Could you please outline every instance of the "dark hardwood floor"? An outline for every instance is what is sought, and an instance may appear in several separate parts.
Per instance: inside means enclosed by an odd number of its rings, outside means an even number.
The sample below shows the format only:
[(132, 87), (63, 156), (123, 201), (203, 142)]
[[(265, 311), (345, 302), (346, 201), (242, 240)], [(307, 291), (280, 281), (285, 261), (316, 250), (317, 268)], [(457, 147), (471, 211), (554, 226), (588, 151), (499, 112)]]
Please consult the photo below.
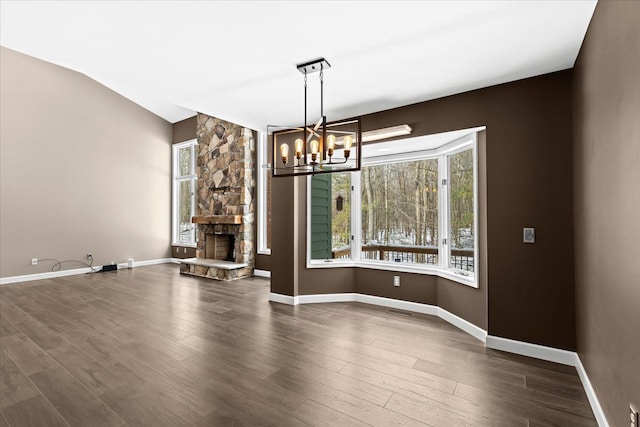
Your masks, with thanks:
[(436, 317), (417, 314), (408, 315), (365, 304), (343, 303), (291, 306), (268, 302), (269, 281), (255, 278), (226, 283), (179, 275), (176, 264), (149, 267), (7, 285), (0, 288), (0, 426), (59, 425), (111, 426), (124, 425), (175, 426), (256, 426), (261, 425), (372, 426), (596, 426), (595, 421), (579, 379), (574, 368), (486, 349), (481, 342)]

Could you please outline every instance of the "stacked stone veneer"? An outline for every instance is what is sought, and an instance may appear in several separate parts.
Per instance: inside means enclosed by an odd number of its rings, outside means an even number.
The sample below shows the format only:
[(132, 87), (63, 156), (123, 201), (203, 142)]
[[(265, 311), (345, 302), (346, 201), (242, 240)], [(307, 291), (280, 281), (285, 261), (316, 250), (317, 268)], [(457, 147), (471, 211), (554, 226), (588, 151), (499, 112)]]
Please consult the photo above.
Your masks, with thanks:
[(198, 188), (196, 216), (241, 215), (242, 224), (198, 224), (196, 257), (204, 259), (206, 234), (213, 233), (233, 234), (235, 238), (235, 262), (246, 263), (247, 267), (236, 270), (226, 270), (203, 266), (183, 265), (184, 273), (224, 280), (230, 280), (253, 275), (255, 266), (255, 244), (256, 151), (254, 131), (229, 122), (199, 113), (197, 119), (198, 156), (197, 161)]

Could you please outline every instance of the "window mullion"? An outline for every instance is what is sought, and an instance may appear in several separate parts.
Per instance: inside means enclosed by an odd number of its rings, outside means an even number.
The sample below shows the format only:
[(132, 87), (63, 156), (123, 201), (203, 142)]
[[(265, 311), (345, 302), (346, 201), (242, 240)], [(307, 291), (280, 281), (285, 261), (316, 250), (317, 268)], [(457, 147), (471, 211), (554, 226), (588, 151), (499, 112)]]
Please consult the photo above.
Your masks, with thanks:
[(350, 243), (351, 247), (351, 260), (359, 260), (361, 255), (361, 249), (362, 245), (361, 238), (361, 226), (362, 222), (361, 219), (362, 214), (361, 201), (361, 171), (351, 173), (351, 180), (352, 190), (351, 195), (352, 199), (351, 208), (351, 232), (352, 238)]
[(439, 209), (438, 210), (439, 221), (441, 229), (440, 232), (438, 245), (439, 249), (439, 265), (444, 268), (447, 268), (449, 264), (449, 208), (449, 202), (448, 185), (444, 185), (445, 179), (448, 184), (448, 163), (446, 155), (440, 155), (438, 159), (439, 171), (439, 180), (438, 185), (440, 189)]

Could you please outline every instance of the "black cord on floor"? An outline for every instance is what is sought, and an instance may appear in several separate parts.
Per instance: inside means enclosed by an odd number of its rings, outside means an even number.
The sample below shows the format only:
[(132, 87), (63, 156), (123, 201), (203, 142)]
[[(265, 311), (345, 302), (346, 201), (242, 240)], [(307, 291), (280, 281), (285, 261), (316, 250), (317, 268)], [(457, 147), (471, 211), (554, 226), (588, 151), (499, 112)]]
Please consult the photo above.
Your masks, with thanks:
[(100, 267), (93, 267), (93, 256), (89, 265), (85, 262), (77, 260), (66, 260), (60, 261), (56, 259), (38, 259), (38, 262), (43, 261), (53, 261), (54, 263), (51, 268), (51, 271), (54, 272), (60, 271), (62, 267), (62, 264), (67, 263), (77, 263), (82, 264), (91, 269), (93, 273), (100, 271)]

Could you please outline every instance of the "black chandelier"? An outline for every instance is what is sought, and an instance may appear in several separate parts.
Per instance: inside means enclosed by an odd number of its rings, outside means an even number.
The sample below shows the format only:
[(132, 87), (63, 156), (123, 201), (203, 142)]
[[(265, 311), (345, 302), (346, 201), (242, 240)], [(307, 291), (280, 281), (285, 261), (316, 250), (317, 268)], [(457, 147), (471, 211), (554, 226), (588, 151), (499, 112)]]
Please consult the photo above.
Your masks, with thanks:
[[(324, 99), (323, 95), (324, 77), (324, 71), (332, 66), (323, 57), (309, 62), (297, 65), (297, 69), (304, 75), (304, 125), (299, 128), (286, 128), (272, 132), (273, 143), (271, 168), (273, 177), (307, 175), (361, 170), (361, 154), (362, 136), (359, 118), (327, 123), (324, 113)], [(320, 119), (312, 126), (308, 126), (307, 109), (307, 74), (319, 72), (320, 82)]]

